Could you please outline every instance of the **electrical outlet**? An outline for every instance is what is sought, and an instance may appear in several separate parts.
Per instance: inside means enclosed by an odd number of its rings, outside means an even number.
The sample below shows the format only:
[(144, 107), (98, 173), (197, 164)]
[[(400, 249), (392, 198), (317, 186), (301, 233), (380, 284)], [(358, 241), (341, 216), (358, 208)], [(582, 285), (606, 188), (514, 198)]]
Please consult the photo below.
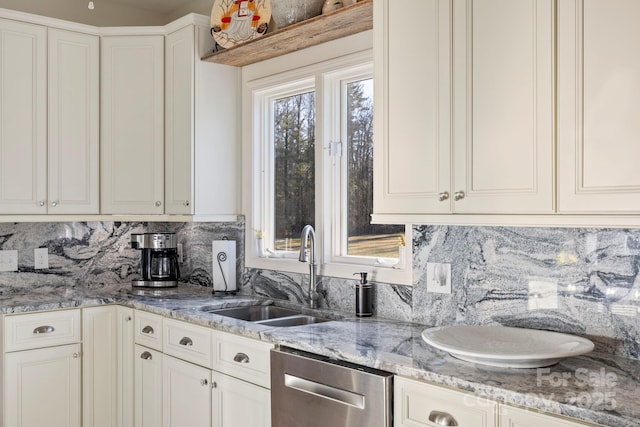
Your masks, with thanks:
[(0, 250), (0, 271), (7, 272), (14, 271), (18, 270), (18, 250)]
[(427, 292), (432, 292), (446, 294), (451, 294), (452, 290), (451, 283), (451, 263), (427, 263)]
[(48, 254), (48, 248), (34, 248), (34, 269), (49, 269)]

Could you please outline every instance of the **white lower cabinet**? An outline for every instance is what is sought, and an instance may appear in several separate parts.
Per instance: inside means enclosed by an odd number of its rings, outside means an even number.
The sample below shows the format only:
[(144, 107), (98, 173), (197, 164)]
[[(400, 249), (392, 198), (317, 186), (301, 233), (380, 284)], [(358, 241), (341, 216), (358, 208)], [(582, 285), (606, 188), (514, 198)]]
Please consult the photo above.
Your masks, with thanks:
[(82, 309), (83, 338), (83, 427), (131, 427), (133, 423), (133, 409), (132, 405), (133, 385), (133, 310), (117, 306), (101, 306)]
[(269, 390), (247, 382), (213, 371), (212, 376), (213, 397), (212, 414), (212, 427), (233, 427), (238, 426), (269, 427), (271, 423), (270, 391)]
[(480, 397), (413, 380), (400, 377), (394, 377), (394, 426), (398, 427), (403, 426), (412, 427), (419, 426), (452, 425), (482, 427), (497, 427), (497, 403)]
[(135, 386), (134, 399), (135, 427), (155, 427), (162, 426), (162, 373), (162, 353), (158, 351), (136, 344), (135, 346), (134, 369), (135, 373), (134, 382)]
[(81, 427), (81, 371), (80, 344), (71, 344), (62, 346), (9, 353), (5, 355), (4, 366), (5, 371), (4, 386), (4, 427)]
[(162, 413), (163, 427), (211, 427), (211, 422), (211, 371), (206, 368), (189, 363), (167, 355), (163, 355), (162, 362), (162, 383), (163, 396)]
[(589, 424), (567, 419), (552, 415), (543, 414), (535, 411), (518, 408), (505, 405), (500, 405), (500, 412), (501, 426), (506, 427), (538, 427), (542, 426), (547, 427), (576, 427), (595, 426), (595, 424)]
[(411, 379), (395, 376), (394, 381), (394, 426), (398, 427), (439, 426), (437, 425), (487, 427), (577, 427), (598, 426), (595, 424), (582, 422), (557, 415), (547, 414), (532, 410), (510, 406), (480, 397), (470, 393), (461, 392)]
[(82, 411), (81, 404), (81, 379), (80, 310), (62, 310), (54, 312), (44, 312), (2, 316), (3, 346), (2, 360), (3, 378), (2, 407), (0, 411), (2, 415), (0, 425), (6, 427), (80, 427)]

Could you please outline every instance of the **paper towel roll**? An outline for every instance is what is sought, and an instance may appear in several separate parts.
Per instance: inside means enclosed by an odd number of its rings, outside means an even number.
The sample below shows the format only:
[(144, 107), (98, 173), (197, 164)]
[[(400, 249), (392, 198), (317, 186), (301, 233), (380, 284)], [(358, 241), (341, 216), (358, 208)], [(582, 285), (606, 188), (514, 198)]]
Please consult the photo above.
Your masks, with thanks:
[(214, 291), (229, 292), (237, 290), (236, 281), (236, 242), (231, 240), (218, 240), (212, 242), (213, 264), (212, 275)]

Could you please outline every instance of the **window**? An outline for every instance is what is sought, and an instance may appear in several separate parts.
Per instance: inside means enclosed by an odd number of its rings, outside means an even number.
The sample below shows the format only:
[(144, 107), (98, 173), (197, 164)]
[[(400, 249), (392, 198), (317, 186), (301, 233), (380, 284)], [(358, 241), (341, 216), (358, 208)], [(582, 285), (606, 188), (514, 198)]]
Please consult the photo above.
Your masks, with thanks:
[(356, 55), (282, 73), (248, 82), (245, 88), (245, 99), (250, 99), (246, 116), (251, 119), (251, 150), (245, 164), (252, 170), (250, 213), (247, 218), (249, 229), (253, 229), (247, 240), (247, 266), (305, 273), (309, 267), (297, 261), (300, 244), (300, 234), (305, 224), (312, 224), (316, 231), (316, 247), (321, 275), (351, 278), (358, 270), (373, 273), (372, 280), (395, 283), (410, 283), (410, 257), (404, 254), (406, 241), (410, 241), (410, 227), (403, 225), (371, 225), (370, 218), (373, 208), (373, 88), (371, 54)]

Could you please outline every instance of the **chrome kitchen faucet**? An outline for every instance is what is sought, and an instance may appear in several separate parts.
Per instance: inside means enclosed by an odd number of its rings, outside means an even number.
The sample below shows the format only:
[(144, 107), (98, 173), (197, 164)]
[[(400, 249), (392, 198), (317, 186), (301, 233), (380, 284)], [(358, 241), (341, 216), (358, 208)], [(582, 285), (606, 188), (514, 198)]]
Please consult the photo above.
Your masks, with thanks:
[[(305, 225), (302, 231), (301, 236), (299, 262), (309, 262), (310, 275), (309, 282), (309, 307), (313, 309), (317, 308), (317, 303), (318, 295), (316, 289), (317, 284), (316, 282), (317, 266), (315, 254), (315, 233), (313, 227), (310, 225)], [(307, 251), (307, 246), (310, 246), (309, 251)]]

